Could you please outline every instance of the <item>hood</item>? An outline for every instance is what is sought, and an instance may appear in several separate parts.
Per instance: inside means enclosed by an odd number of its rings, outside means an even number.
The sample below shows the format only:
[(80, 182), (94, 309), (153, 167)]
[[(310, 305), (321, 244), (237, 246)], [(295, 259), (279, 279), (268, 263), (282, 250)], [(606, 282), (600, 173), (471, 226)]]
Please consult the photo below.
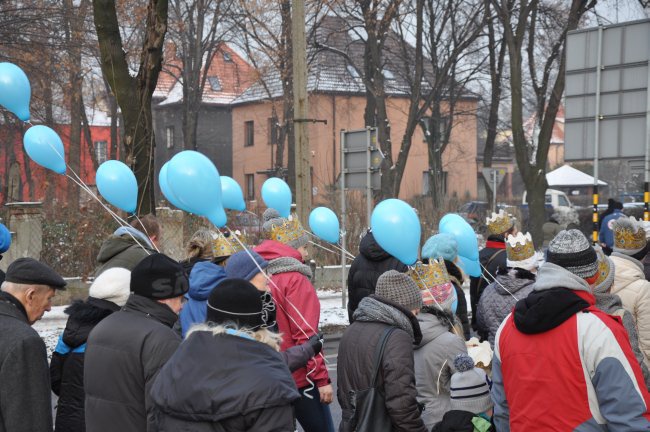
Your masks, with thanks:
[(70, 347), (74, 348), (79, 346), (86, 342), (89, 334), (96, 324), (97, 324), (112, 313), (112, 310), (101, 308), (79, 300), (77, 300), (64, 310), (69, 316), (63, 335), (63, 341)]
[(534, 287), (534, 291), (541, 291), (560, 287), (570, 289), (570, 290), (581, 291), (591, 294), (592, 292), (591, 288), (587, 282), (583, 279), (563, 268), (555, 264), (549, 262), (545, 262), (538, 271), (536, 281)]
[(362, 239), (359, 246), (359, 250), (362, 255), (371, 261), (382, 261), (393, 257), (381, 247), (376, 240), (372, 232), (368, 232)]
[(444, 260), (445, 266), (448, 273), (450, 277), (452, 282), (455, 282), (458, 286), (462, 286), (464, 282), (464, 276), (462, 270), (454, 263), (448, 260)]
[[(423, 311), (421, 311), (417, 316), (417, 320), (419, 324), (422, 335), (422, 339), (415, 349), (419, 349), (448, 331), (448, 327), (444, 325), (441, 321), (445, 317), (439, 317), (435, 314)], [(448, 318), (451, 319), (453, 323), (453, 317)]]
[(577, 313), (587, 308), (595, 303), (594, 296), (584, 291), (576, 291), (564, 288), (552, 288), (539, 291), (533, 291), (525, 298), (517, 302), (514, 309), (514, 322), (517, 329), (525, 334), (535, 334), (542, 333), (557, 327)]
[(178, 315), (168, 306), (151, 299), (135, 294), (131, 294), (126, 304), (120, 313), (126, 312), (140, 314), (159, 322), (168, 327), (172, 328), (178, 319)]
[(123, 252), (127, 249), (137, 244), (132, 238), (127, 235), (123, 237), (117, 236), (112, 236), (103, 242), (97, 257), (97, 261), (102, 264), (107, 262), (114, 257)]
[(608, 293), (595, 293), (595, 304), (597, 308), (609, 314), (612, 314), (612, 312), (617, 310), (623, 308), (621, 300), (619, 296), (614, 294)]
[(615, 275), (614, 282), (611, 288), (611, 292), (615, 294), (619, 292), (632, 283), (638, 280), (645, 280), (643, 264), (639, 261), (629, 256), (614, 252), (610, 257), (610, 258), (614, 265), (615, 269)]
[(265, 260), (270, 261), (278, 258), (287, 257), (293, 258), (301, 262), (303, 262), (302, 256), (300, 252), (290, 246), (274, 240), (265, 240), (258, 246), (254, 248), (254, 251), (261, 255)]
[(497, 283), (494, 284), (495, 290), (498, 294), (505, 296), (510, 296), (510, 293), (514, 293), (534, 283), (536, 279), (534, 274), (526, 270), (515, 268), (505, 270), (499, 269), (496, 279)]
[(116, 230), (113, 234), (115, 236), (119, 236), (123, 237), (134, 238), (143, 245), (153, 249), (154, 247), (149, 237), (140, 231), (130, 226), (122, 226)]
[(200, 261), (195, 264), (189, 276), (189, 290), (187, 296), (198, 301), (206, 301), (212, 291), (220, 282), (226, 278), (226, 274), (225, 269), (221, 266), (208, 261)]

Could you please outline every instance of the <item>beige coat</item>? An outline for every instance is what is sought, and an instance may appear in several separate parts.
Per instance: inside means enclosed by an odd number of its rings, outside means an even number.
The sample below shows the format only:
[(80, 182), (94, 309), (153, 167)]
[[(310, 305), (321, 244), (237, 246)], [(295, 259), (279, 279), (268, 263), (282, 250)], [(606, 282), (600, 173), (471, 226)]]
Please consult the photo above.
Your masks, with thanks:
[(639, 340), (639, 346), (644, 355), (646, 365), (650, 367), (650, 282), (646, 281), (642, 264), (637, 260), (627, 256), (617, 253), (613, 253), (610, 258), (614, 264), (615, 270), (615, 277), (613, 285), (610, 293), (618, 295), (621, 299), (623, 307), (631, 312), (636, 326)]

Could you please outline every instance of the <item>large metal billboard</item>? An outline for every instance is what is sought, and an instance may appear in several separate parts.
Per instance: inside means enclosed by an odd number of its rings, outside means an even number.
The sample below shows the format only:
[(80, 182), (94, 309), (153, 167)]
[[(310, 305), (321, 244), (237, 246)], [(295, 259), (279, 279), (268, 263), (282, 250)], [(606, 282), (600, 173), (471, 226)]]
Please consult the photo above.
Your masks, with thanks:
[[(650, 109), (650, 98), (648, 91), (650, 76), (650, 20), (642, 20), (603, 27), (599, 36), (599, 27), (569, 32), (567, 40), (565, 123), (565, 161), (593, 160), (595, 156), (595, 136), (598, 129), (598, 159), (629, 158), (645, 158), (647, 142), (650, 138), (650, 121), (647, 117)], [(596, 128), (596, 114), (599, 120)]]

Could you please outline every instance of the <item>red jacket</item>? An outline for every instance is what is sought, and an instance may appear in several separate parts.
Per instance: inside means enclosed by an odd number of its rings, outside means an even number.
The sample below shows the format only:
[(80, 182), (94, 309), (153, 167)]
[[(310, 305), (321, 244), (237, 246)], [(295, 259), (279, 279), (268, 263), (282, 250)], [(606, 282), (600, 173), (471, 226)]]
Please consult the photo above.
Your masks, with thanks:
[[(269, 286), (276, 305), (277, 322), (279, 330), (282, 334), (281, 350), (284, 351), (291, 347), (303, 344), (318, 330), (320, 315), (320, 303), (315, 289), (308, 278), (303, 274), (297, 271), (289, 271), (273, 274)], [(322, 387), (330, 383), (327, 369), (322, 354), (309, 360), (306, 367), (292, 373), (298, 389), (310, 386), (308, 378), (318, 387)], [(302, 263), (302, 255), (295, 249), (282, 243), (271, 240), (265, 240), (262, 244), (253, 249), (266, 260), (270, 262), (278, 258), (290, 257)]]

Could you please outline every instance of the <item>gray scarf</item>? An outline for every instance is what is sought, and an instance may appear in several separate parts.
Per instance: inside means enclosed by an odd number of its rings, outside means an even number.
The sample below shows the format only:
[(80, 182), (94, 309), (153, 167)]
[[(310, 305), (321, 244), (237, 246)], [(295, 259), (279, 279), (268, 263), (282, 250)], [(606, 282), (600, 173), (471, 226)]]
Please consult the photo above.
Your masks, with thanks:
[(405, 331), (410, 335), (412, 339), (415, 339), (413, 327), (409, 319), (399, 310), (391, 306), (381, 302), (371, 297), (366, 297), (361, 300), (357, 309), (354, 313), (353, 318), (355, 321), (366, 322), (380, 322), (397, 327)]
[(312, 279), (313, 275), (310, 267), (294, 258), (290, 257), (283, 257), (271, 260), (267, 268), (267, 272), (271, 275), (282, 273), (293, 272), (298, 272), (310, 279)]

